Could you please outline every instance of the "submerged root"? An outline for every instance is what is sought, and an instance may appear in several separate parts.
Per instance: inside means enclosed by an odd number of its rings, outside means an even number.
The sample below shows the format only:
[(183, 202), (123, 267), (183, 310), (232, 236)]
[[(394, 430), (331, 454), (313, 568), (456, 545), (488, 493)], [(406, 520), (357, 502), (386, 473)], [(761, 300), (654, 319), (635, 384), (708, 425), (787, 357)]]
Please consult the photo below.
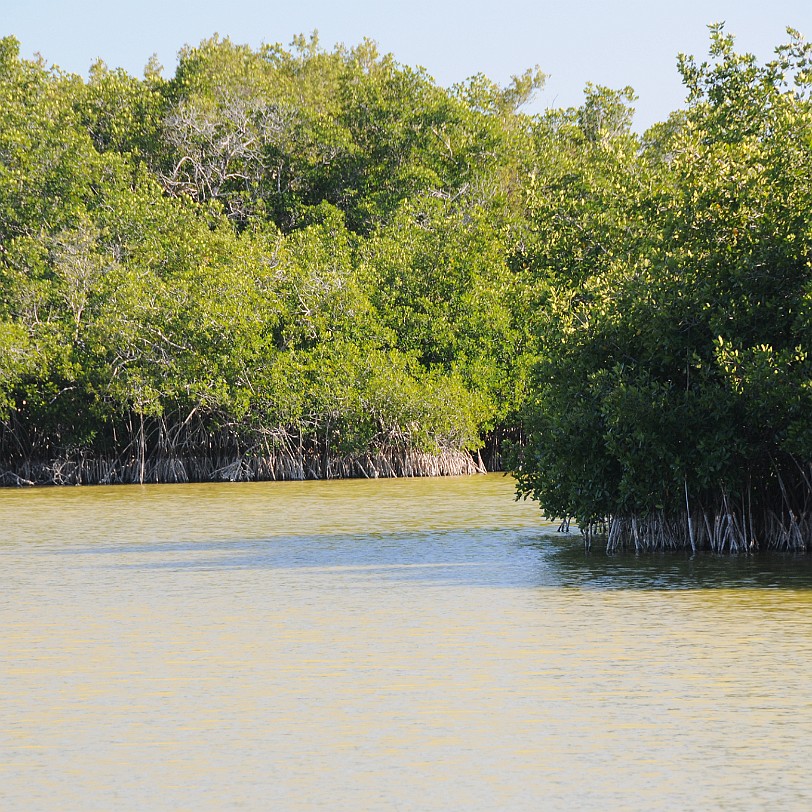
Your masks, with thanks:
[(92, 458), (81, 455), (42, 462), (25, 461), (14, 470), (0, 472), (0, 485), (51, 485), (173, 483), (218, 481), (258, 481), (357, 478), (433, 477), (469, 475), (487, 472), (481, 460), (462, 450), (447, 449), (434, 453), (398, 448), (382, 448), (349, 455), (328, 454), (315, 450), (282, 446), (237, 455), (228, 453), (205, 455), (139, 457), (111, 458)]
[(589, 546), (600, 537), (605, 541), (606, 551), (610, 553), (625, 550), (648, 552), (668, 550), (705, 550), (715, 553), (750, 553), (763, 549), (803, 552), (812, 551), (812, 511), (805, 511), (801, 514), (766, 511), (755, 521), (742, 510), (733, 509), (726, 500), (715, 513), (702, 509), (687, 513), (668, 515), (661, 511), (645, 515), (613, 516), (604, 524), (592, 522), (581, 529)]

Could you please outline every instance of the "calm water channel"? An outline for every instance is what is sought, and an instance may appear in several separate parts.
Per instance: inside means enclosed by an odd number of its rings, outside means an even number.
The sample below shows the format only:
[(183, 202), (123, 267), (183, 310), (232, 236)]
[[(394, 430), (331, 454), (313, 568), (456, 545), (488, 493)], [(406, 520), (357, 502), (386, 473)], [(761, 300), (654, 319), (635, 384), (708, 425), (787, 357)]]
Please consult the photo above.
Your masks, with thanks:
[(513, 502), (511, 480), (494, 475), (466, 479), (324, 482), (15, 490), (0, 490), (0, 805), (3, 810), (267, 809), (271, 810), (812, 809), (812, 562), (782, 557), (739, 559), (585, 555), (576, 536), (566, 542), (541, 521), (535, 506)]

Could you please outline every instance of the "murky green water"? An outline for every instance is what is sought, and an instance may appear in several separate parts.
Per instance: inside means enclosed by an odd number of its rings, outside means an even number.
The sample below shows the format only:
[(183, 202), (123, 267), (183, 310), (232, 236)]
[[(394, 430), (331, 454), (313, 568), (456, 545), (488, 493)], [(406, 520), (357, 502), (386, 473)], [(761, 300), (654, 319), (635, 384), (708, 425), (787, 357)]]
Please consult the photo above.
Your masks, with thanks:
[(513, 503), (510, 481), (492, 476), (460, 479), (56, 489), (0, 492), (0, 809), (270, 809), (276, 810), (805, 809), (812, 808), (812, 561), (779, 557), (751, 559), (585, 556), (577, 538), (565, 542), (541, 523), (534, 506)]

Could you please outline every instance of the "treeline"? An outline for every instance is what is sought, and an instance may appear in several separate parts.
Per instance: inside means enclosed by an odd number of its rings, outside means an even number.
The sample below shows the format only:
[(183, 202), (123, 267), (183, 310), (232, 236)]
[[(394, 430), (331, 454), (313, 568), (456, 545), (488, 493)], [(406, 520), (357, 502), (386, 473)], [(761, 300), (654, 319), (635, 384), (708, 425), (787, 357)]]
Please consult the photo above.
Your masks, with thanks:
[(503, 89), (480, 77), (448, 91), (425, 75), (378, 54), (372, 43), (325, 52), (314, 38), (255, 50), (216, 38), (182, 51), (175, 77), (163, 79), (158, 65), (148, 64), (143, 80), (96, 63), (87, 80), (21, 57), (15, 39), (0, 42), (0, 479), (4, 482), (105, 482), (470, 472), (484, 467), (479, 451), (487, 431), (517, 426), (527, 350), (526, 331), (513, 304), (518, 284), (508, 262), (522, 226), (524, 182), (533, 153), (532, 122), (517, 111), (543, 79), (530, 71)]
[(812, 544), (812, 152), (812, 51), (795, 31), (767, 65), (735, 50), (732, 38), (714, 25), (707, 61), (679, 58), (687, 105), (640, 137), (631, 131), (633, 92), (588, 85), (582, 107), (529, 116), (521, 111), (545, 77), (534, 69), (501, 88), (480, 75), (448, 90), (365, 42), (352, 49), (323, 50), (315, 38), (253, 49), (216, 38), (183, 50), (172, 79), (151, 62), (140, 79), (97, 63), (86, 80), (20, 57), (14, 38), (0, 41), (0, 472), (1, 482), (158, 481), (459, 473), (497, 466), (508, 445), (522, 494), (537, 498), (548, 516), (577, 521), (590, 539), (602, 534), (610, 547), (807, 548)]
[(707, 62), (680, 57), (680, 68), (688, 93), (688, 107), (626, 146), (617, 139), (599, 146), (593, 160), (576, 160), (561, 185), (535, 198), (536, 239), (528, 254), (545, 296), (534, 331), (540, 342), (527, 415), (531, 440), (518, 459), (521, 490), (539, 499), (550, 515), (575, 516), (589, 539), (601, 535), (610, 549), (684, 548), (741, 551), (763, 548), (812, 549), (812, 66), (812, 50), (795, 31), (768, 65), (735, 51), (732, 38), (715, 25)]

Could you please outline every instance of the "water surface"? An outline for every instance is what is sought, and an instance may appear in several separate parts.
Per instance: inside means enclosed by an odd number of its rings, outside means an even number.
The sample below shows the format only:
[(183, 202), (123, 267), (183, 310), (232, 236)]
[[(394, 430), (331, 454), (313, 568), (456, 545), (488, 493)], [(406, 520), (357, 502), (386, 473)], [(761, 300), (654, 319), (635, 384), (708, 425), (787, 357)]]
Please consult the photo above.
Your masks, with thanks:
[(511, 480), (494, 476), (451, 479), (0, 490), (0, 808), (9, 809), (517, 810), (522, 809), (808, 809), (812, 803), (808, 766), (812, 760), (812, 566), (807, 558), (585, 555), (577, 537), (558, 537), (530, 504), (513, 502)]

